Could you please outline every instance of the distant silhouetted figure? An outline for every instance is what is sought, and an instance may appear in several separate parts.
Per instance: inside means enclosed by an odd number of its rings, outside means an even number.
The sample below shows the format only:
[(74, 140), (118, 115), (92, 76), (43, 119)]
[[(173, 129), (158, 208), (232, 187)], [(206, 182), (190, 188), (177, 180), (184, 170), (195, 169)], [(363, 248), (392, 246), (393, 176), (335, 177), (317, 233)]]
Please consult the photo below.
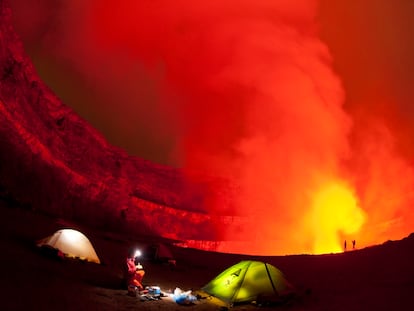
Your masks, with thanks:
[(344, 251), (346, 251), (347, 247), (347, 242), (345, 239), (344, 244)]
[(356, 241), (357, 240), (352, 240), (353, 249), (355, 249)]

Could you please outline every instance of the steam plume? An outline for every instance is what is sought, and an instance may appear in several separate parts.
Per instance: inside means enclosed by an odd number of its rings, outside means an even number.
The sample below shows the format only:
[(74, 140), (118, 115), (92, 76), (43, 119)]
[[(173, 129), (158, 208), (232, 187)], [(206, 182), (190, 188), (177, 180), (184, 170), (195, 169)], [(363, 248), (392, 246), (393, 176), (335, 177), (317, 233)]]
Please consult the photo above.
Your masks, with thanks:
[[(73, 106), (96, 126), (114, 143), (122, 146), (132, 153), (155, 161), (224, 177), (241, 185), (233, 209), (225, 209), (219, 204), (209, 206), (210, 213), (238, 215), (249, 218), (258, 225), (246, 236), (221, 228), (226, 239), (242, 238), (264, 242), (255, 244), (259, 253), (284, 253), (340, 251), (343, 238), (358, 236), (366, 244), (378, 242), (378, 232), (386, 232), (390, 228), (363, 230), (400, 219), (394, 216), (407, 202), (407, 198), (391, 203), (377, 202), (387, 188), (391, 201), (412, 187), (412, 176), (397, 184), (386, 183), (404, 171), (413, 176), (403, 157), (398, 157), (392, 143), (393, 136), (381, 121), (373, 118), (366, 129), (361, 125), (367, 117), (358, 118), (354, 110), (344, 111), (345, 93), (340, 80), (332, 68), (332, 58), (326, 44), (320, 39), (316, 21), (318, 1), (216, 0), (203, 3), (196, 1), (139, 1), (127, 0), (116, 3), (106, 0), (84, 1), (80, 0), (62, 1), (52, 8), (50, 1), (42, 0), (38, 12), (26, 12), (35, 25), (30, 32), (21, 27), (28, 46), (32, 47), (45, 76), (62, 77), (45, 60), (52, 59), (59, 68), (68, 67), (71, 81), (81, 80), (82, 90), (55, 85), (65, 102)], [(49, 54), (42, 54), (33, 45), (35, 38)], [(352, 204), (341, 207), (340, 200), (350, 196)], [(407, 222), (401, 225), (397, 235), (407, 232)], [(45, 26), (41, 17), (49, 19), (51, 23)], [(385, 140), (376, 140), (375, 135), (386, 136)], [(338, 189), (331, 200), (331, 188)]]

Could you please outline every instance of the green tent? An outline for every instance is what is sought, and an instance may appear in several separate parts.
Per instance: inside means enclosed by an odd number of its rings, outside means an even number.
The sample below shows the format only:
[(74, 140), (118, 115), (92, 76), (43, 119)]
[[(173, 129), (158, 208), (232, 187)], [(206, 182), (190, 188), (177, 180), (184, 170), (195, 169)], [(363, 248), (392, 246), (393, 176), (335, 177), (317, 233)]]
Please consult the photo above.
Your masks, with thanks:
[(231, 305), (238, 303), (254, 301), (261, 297), (281, 296), (291, 291), (291, 286), (286, 280), (280, 270), (270, 264), (258, 261), (248, 261), (242, 261), (226, 269), (202, 288), (203, 291)]

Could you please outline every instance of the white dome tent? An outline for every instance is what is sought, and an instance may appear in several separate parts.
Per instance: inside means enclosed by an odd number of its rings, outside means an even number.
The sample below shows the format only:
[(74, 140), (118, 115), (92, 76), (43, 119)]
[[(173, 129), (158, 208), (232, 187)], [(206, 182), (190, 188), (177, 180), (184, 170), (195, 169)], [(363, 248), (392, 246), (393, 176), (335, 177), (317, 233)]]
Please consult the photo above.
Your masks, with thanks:
[(60, 229), (52, 235), (42, 239), (38, 241), (37, 246), (42, 247), (51, 247), (62, 252), (66, 257), (79, 259), (100, 264), (100, 260), (97, 255), (94, 248), (88, 238), (82, 233), (76, 230), (72, 229)]

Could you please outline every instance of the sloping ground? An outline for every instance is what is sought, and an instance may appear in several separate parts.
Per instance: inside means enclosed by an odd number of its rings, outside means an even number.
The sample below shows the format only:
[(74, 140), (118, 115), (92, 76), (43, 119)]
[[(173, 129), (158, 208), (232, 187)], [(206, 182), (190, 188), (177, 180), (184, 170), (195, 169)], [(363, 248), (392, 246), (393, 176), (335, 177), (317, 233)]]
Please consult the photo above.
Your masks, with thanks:
[[(33, 209), (43, 211), (75, 221), (86, 223), (93, 227), (133, 233), (160, 236), (173, 239), (213, 239), (217, 237), (215, 228), (221, 224), (221, 217), (216, 218), (206, 215), (206, 200), (220, 200), (220, 196), (225, 197), (228, 203), (230, 194), (222, 181), (185, 175), (179, 170), (159, 165), (134, 157), (130, 157), (123, 151), (108, 144), (104, 137), (71, 109), (63, 104), (39, 78), (29, 58), (25, 55), (22, 44), (11, 25), (11, 11), (6, 0), (0, 0), (0, 184), (1, 196), (10, 198)], [(222, 194), (215, 196), (214, 187), (219, 187)]]
[[(414, 235), (400, 241), (387, 242), (382, 245), (335, 255), (305, 255), (274, 257), (257, 257), (208, 252), (198, 250), (171, 247), (178, 266), (172, 270), (167, 266), (143, 261), (146, 272), (144, 280), (145, 285), (158, 285), (164, 291), (173, 291), (176, 286), (184, 290), (198, 290), (220, 272), (243, 259), (253, 259), (269, 262), (279, 268), (297, 289), (299, 294), (289, 304), (263, 310), (338, 310), (375, 311), (403, 310), (411, 311), (414, 305), (412, 294), (414, 290)], [(14, 206), (6, 205), (0, 199), (0, 213), (5, 216), (0, 219), (0, 245), (4, 251), (0, 268), (1, 279), (0, 286), (2, 297), (0, 304), (1, 310), (129, 310), (133, 309), (146, 310), (219, 310), (220, 306), (209, 299), (197, 301), (195, 305), (185, 307), (177, 305), (168, 297), (160, 301), (150, 301), (142, 302), (132, 297), (127, 296), (127, 290), (122, 285), (122, 276), (121, 269), (129, 246), (144, 242), (111, 237), (107, 233), (81, 228), (90, 239), (104, 265), (89, 264), (73, 261), (59, 261), (40, 253), (35, 246), (36, 240), (50, 234), (59, 227), (58, 219)], [(258, 310), (263, 309), (252, 305), (240, 305), (233, 310)]]

